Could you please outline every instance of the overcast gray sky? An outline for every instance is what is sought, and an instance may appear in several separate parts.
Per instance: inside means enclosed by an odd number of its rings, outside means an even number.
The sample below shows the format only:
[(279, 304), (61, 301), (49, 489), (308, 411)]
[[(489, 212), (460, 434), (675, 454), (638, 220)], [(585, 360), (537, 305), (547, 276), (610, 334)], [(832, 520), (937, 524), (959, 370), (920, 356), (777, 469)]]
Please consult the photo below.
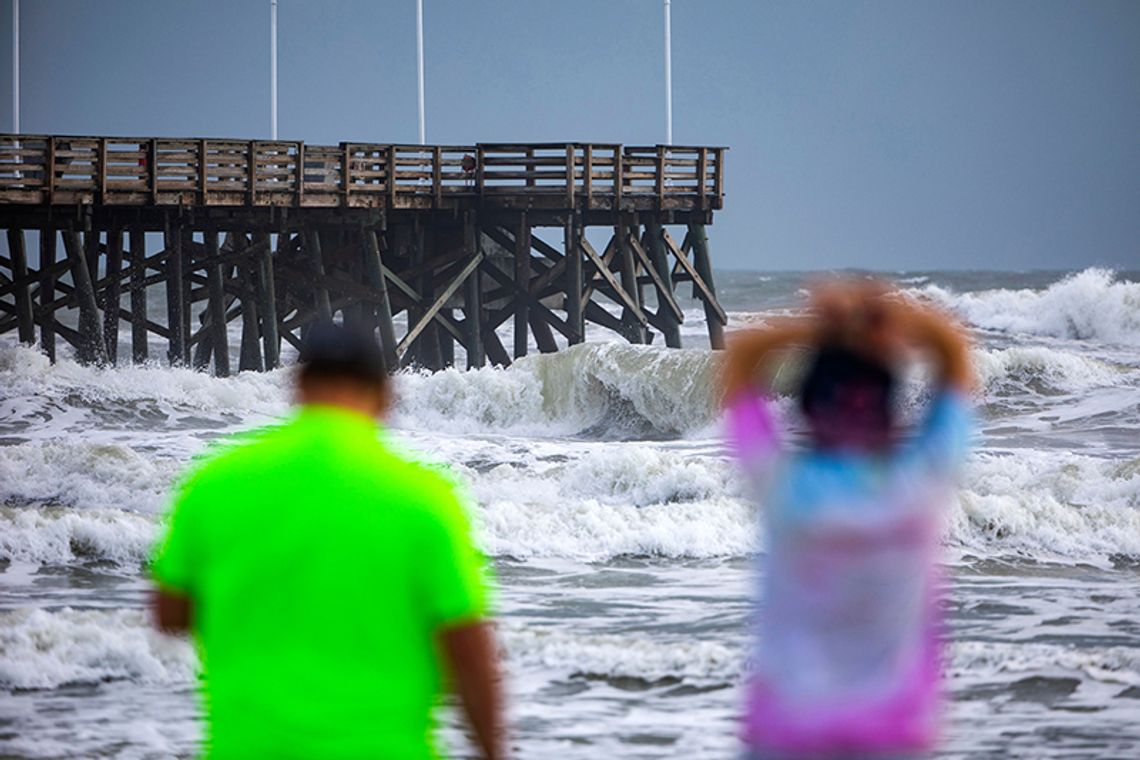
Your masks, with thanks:
[[(729, 146), (726, 205), (709, 233), (718, 265), (735, 268), (1078, 268), (1093, 265), (1140, 267), (1140, 1), (772, 2), (745, 0), (673, 0), (675, 142)], [(425, 0), (428, 142), (597, 141), (651, 144), (664, 141), (662, 0)], [(269, 134), (269, 0), (23, 0), (21, 10), (23, 132), (264, 138)], [(280, 137), (318, 143), (416, 141), (415, 0), (307, 2), (279, 0)], [(9, 0), (0, 0), (0, 125), (10, 130)]]

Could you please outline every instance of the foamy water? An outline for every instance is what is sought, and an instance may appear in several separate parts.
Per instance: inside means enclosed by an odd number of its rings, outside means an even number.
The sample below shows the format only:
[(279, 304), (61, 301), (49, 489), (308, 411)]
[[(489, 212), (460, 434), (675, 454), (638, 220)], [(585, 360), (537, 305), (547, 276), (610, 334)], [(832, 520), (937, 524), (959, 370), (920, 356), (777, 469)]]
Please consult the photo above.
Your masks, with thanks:
[[(713, 384), (717, 358), (703, 347), (703, 311), (685, 305), (685, 351), (605, 341), (519, 361), (512, 368), (401, 374), (392, 424), (397, 443), (447, 467), (471, 496), (481, 544), (500, 566), (500, 632), (510, 679), (512, 721), (520, 757), (732, 757), (736, 749), (733, 723), (750, 618), (753, 556), (763, 545), (755, 514), (723, 450)], [(1140, 288), (1136, 277), (1089, 269), (1069, 275), (909, 273), (898, 278), (912, 293), (937, 300), (975, 328), (983, 433), (947, 517), (943, 544), (958, 587), (950, 610), (956, 638), (947, 669), (956, 696), (943, 757), (1131, 757), (1140, 752), (1140, 603), (1140, 357)], [(22, 757), (186, 755), (198, 737), (192, 693), (199, 664), (187, 643), (151, 632), (145, 619), (145, 563), (172, 484), (191, 457), (217, 436), (273, 420), (288, 410), (289, 371), (216, 379), (188, 370), (151, 366), (106, 370), (47, 360), (8, 341), (0, 349), (0, 716), (10, 716), (0, 734), (0, 754)], [(757, 323), (792, 306), (803, 279), (781, 274), (728, 273), (717, 279), (734, 324)], [(920, 408), (924, 398), (917, 377), (904, 395), (910, 412)], [(463, 752), (459, 733), (448, 727), (445, 737)]]

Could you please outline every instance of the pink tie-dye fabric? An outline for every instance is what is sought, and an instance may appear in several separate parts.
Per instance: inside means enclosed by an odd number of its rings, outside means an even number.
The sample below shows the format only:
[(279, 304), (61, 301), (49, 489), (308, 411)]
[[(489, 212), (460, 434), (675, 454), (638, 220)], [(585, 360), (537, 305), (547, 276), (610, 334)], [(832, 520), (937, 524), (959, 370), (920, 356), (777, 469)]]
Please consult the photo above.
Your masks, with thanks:
[(957, 462), (965, 452), (970, 424), (968, 403), (949, 393), (937, 399), (915, 438), (888, 457), (783, 452), (771, 403), (759, 395), (744, 394), (727, 407), (728, 443), (758, 491), (768, 547), (762, 559), (762, 605), (745, 708), (743, 739), (754, 748), (800, 758), (838, 754), (892, 754), (925, 750), (935, 742), (940, 722), (940, 659), (937, 563), (938, 521)]

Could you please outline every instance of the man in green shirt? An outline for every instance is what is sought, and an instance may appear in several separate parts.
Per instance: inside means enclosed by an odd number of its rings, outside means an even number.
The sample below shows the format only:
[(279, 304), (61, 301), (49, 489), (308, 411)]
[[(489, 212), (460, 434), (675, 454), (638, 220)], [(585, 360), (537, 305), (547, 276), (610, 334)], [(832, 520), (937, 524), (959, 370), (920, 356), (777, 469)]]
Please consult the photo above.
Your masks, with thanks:
[(325, 323), (312, 329), (302, 350), (297, 385), (298, 412), (283, 424), (254, 433), (212, 455), (183, 480), (175, 497), (168, 530), (158, 547), (152, 569), (158, 588), (154, 604), (158, 626), (166, 632), (192, 631), (202, 652), (207, 733), (205, 755), (212, 758), (434, 758), (432, 710), (449, 682), (459, 696), (485, 759), (501, 757), (501, 701), (494, 640), (487, 618), (487, 594), (483, 563), (471, 540), (468, 520), (451, 484), (437, 473), (398, 456), (380, 437), (376, 422), (388, 406), (389, 390), (382, 355), (372, 335)]

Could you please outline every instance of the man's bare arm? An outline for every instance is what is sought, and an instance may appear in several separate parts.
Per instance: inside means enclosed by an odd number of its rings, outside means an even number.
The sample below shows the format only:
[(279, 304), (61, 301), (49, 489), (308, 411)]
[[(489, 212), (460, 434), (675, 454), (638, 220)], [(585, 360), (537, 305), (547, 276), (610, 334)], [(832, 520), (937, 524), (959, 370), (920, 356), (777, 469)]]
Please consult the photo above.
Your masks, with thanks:
[(152, 612), (157, 628), (167, 634), (183, 634), (189, 632), (192, 615), (192, 602), (188, 596), (173, 591), (160, 589), (153, 592), (151, 602)]
[(439, 636), (453, 676), (456, 690), (486, 760), (500, 760), (503, 756), (503, 703), (496, 647), (490, 624), (485, 621), (444, 629)]

